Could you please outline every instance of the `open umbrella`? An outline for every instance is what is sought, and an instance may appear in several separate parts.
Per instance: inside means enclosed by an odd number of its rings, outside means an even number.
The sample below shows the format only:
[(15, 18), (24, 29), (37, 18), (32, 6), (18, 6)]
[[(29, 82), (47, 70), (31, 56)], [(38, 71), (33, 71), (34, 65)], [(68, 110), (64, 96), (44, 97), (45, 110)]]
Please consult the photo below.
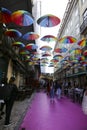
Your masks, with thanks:
[(38, 24), (43, 27), (53, 27), (59, 24), (60, 23), (60, 19), (58, 17), (51, 14), (46, 14), (48, 15), (45, 15), (39, 18), (37, 21)]
[(28, 44), (24, 47), (29, 50), (36, 49), (37, 49), (37, 48), (36, 44), (33, 43), (29, 44)]
[(0, 11), (0, 23), (10, 23), (11, 21), (11, 11), (7, 9), (2, 7)]
[(53, 59), (56, 59), (63, 58), (63, 56), (59, 54), (60, 55), (54, 55)]
[(83, 47), (87, 46), (87, 39), (83, 38), (85, 39), (80, 40), (77, 44), (82, 47)]
[(87, 56), (87, 51), (86, 49), (83, 53), (84, 56)]
[(49, 46), (43, 46), (39, 49), (43, 51), (49, 51), (53, 49)]
[(43, 57), (47, 57), (52, 55), (48, 53), (47, 53), (46, 53), (41, 56)]
[(42, 41), (50, 42), (53, 41), (57, 41), (57, 37), (56, 37), (52, 35), (47, 35), (41, 38)]
[(34, 32), (29, 32), (23, 35), (23, 39), (28, 40), (35, 40), (39, 38), (39, 35)]
[(81, 54), (82, 53), (82, 49), (78, 48), (73, 48), (68, 52), (76, 54)]
[(15, 46), (20, 47), (25, 47), (25, 44), (21, 42), (15, 42), (11, 45)]
[(9, 36), (10, 37), (16, 38), (17, 37), (21, 37), (22, 35), (22, 33), (15, 29), (7, 29), (9, 30), (5, 31), (5, 35)]
[(61, 38), (57, 41), (61, 43), (67, 43), (65, 44), (70, 43), (68, 44), (76, 43), (77, 42), (76, 38), (75, 38), (71, 36), (65, 36)]
[(63, 53), (67, 51), (68, 49), (64, 47), (60, 48), (56, 48), (55, 47), (54, 52), (59, 53)]
[(30, 53), (26, 50), (21, 50), (20, 49), (19, 54), (25, 55), (28, 55)]
[(13, 11), (11, 18), (12, 18), (12, 22), (13, 22), (18, 25), (21, 26), (27, 26), (31, 25), (34, 21), (33, 17), (32, 16), (28, 11), (22, 10), (18, 10), (14, 12)]

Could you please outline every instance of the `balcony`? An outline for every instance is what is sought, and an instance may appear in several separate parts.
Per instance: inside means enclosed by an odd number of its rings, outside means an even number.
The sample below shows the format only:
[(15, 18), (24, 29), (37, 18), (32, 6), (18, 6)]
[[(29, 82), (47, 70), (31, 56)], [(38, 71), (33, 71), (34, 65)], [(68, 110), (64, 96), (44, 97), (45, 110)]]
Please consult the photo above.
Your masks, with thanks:
[(81, 34), (85, 34), (87, 32), (86, 28), (87, 30), (87, 17), (83, 22), (81, 26), (80, 25), (80, 30)]

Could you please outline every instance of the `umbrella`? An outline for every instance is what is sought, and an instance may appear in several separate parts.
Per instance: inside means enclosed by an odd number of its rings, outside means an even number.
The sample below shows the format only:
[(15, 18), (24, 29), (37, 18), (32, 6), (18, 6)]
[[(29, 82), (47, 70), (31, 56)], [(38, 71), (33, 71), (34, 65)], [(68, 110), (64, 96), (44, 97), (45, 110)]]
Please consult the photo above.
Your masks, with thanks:
[(7, 9), (2, 7), (0, 13), (0, 23), (10, 23), (11, 21), (11, 11)]
[(59, 58), (63, 58), (63, 56), (61, 55), (56, 55), (52, 58), (56, 59)]
[(83, 56), (78, 56), (75, 58), (79, 61), (84, 61), (85, 59), (85, 57)]
[(43, 51), (49, 51), (53, 49), (49, 46), (43, 46), (39, 49)]
[(10, 37), (16, 38), (17, 37), (21, 37), (22, 35), (22, 33), (15, 29), (10, 29), (6, 31), (5, 30), (5, 35), (9, 36)]
[(86, 49), (83, 53), (84, 56), (87, 56), (87, 51)]
[(28, 11), (22, 10), (18, 10), (14, 12), (13, 12), (11, 17), (12, 19), (12, 23), (13, 21), (16, 25), (23, 26), (27, 26), (31, 25), (34, 21), (33, 17), (32, 16)]
[(75, 38), (71, 36), (67, 36), (60, 38), (58, 41), (61, 43), (71, 43), (69, 44), (76, 43), (77, 42), (76, 38)]
[(77, 44), (82, 47), (83, 47), (87, 46), (87, 39), (83, 39), (81, 40), (77, 43)]
[(54, 52), (59, 53), (63, 53), (67, 51), (68, 49), (64, 47), (62, 48), (58, 48), (54, 49)]
[(46, 14), (48, 15), (45, 15), (39, 18), (37, 21), (38, 24), (43, 27), (53, 27), (59, 24), (60, 23), (60, 19), (58, 17), (51, 14)]
[(37, 49), (37, 48), (36, 44), (33, 43), (29, 44), (28, 44), (24, 47), (29, 50), (36, 49)]
[(61, 53), (61, 48), (56, 48), (55, 47), (54, 52), (59, 53)]
[(60, 61), (57, 59), (53, 59), (52, 58), (51, 62), (55, 63)]
[(43, 41), (49, 42), (52, 41), (57, 41), (57, 37), (56, 37), (52, 35), (47, 35), (43, 37), (40, 39)]
[(74, 52), (76, 54), (81, 54), (82, 52), (83, 51), (79, 48), (73, 48), (69, 51), (70, 53)]
[(29, 52), (25, 50), (20, 50), (19, 54), (25, 55), (29, 54)]
[(52, 55), (48, 53), (47, 53), (46, 53), (41, 56), (43, 57), (47, 57)]
[(20, 47), (25, 47), (24, 43), (20, 42), (15, 42), (11, 45), (15, 46)]
[(28, 40), (35, 40), (39, 38), (39, 35), (34, 32), (29, 32), (23, 35), (23, 39)]

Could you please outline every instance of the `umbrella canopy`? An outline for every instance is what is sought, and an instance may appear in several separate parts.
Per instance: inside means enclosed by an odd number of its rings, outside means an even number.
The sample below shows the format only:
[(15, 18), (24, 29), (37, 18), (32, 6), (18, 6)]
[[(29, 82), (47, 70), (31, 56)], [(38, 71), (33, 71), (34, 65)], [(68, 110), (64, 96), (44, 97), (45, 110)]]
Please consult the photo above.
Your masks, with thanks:
[(73, 48), (68, 52), (76, 54), (81, 54), (82, 53), (82, 49), (78, 48)]
[(77, 42), (76, 38), (75, 38), (71, 36), (67, 36), (63, 37), (57, 41), (61, 42), (59, 43), (71, 43), (69, 44), (76, 43)]
[(53, 49), (49, 46), (43, 46), (39, 49), (43, 51), (49, 51)]
[(23, 35), (23, 39), (28, 40), (35, 40), (39, 38), (39, 35), (34, 32), (29, 32)]
[(14, 12), (13, 12), (11, 17), (12, 19), (12, 23), (13, 21), (16, 25), (23, 26), (27, 26), (31, 25), (34, 21), (33, 17), (32, 16), (28, 11), (22, 10), (18, 10)]
[(43, 57), (47, 57), (52, 55), (50, 54), (46, 53), (41, 56)]
[(15, 29), (10, 29), (6, 31), (5, 30), (5, 35), (9, 36), (10, 37), (16, 38), (17, 37), (21, 37), (22, 35), (22, 33)]
[(63, 58), (63, 56), (61, 55), (56, 55), (52, 58), (54, 59)]
[(2, 7), (0, 11), (0, 23), (10, 23), (11, 21), (11, 11), (7, 9)]
[(87, 56), (87, 51), (86, 49), (83, 53), (84, 56)]
[(25, 44), (21, 42), (15, 42), (11, 45), (15, 46), (20, 47), (25, 47)]
[(26, 50), (20, 50), (19, 54), (26, 55), (28, 55), (30, 53)]
[(59, 24), (60, 23), (60, 19), (58, 17), (51, 14), (46, 14), (48, 15), (45, 15), (39, 18), (37, 21), (38, 24), (43, 27), (53, 27)]
[(87, 39), (83, 39), (81, 40), (77, 43), (77, 44), (82, 47), (83, 47), (87, 46)]
[(53, 41), (57, 41), (57, 37), (56, 37), (52, 35), (47, 35), (41, 38), (42, 41), (50, 42)]
[(84, 61), (85, 59), (85, 57), (83, 56), (78, 56), (75, 58), (79, 61)]
[(54, 52), (59, 53), (63, 53), (67, 51), (68, 49), (64, 47), (60, 48), (58, 48), (54, 49)]
[(29, 44), (28, 44), (24, 47), (29, 50), (36, 49), (37, 49), (37, 48), (36, 44), (33, 43)]

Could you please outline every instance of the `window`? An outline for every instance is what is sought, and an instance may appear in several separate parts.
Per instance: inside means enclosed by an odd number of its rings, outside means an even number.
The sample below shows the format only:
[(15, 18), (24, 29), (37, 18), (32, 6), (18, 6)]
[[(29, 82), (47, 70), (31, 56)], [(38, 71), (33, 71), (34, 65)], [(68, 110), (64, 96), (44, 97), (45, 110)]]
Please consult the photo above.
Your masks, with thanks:
[(83, 3), (87, 0), (82, 0), (82, 4), (85, 4)]
[(83, 19), (84, 21), (87, 17), (87, 9), (86, 9), (83, 14)]

